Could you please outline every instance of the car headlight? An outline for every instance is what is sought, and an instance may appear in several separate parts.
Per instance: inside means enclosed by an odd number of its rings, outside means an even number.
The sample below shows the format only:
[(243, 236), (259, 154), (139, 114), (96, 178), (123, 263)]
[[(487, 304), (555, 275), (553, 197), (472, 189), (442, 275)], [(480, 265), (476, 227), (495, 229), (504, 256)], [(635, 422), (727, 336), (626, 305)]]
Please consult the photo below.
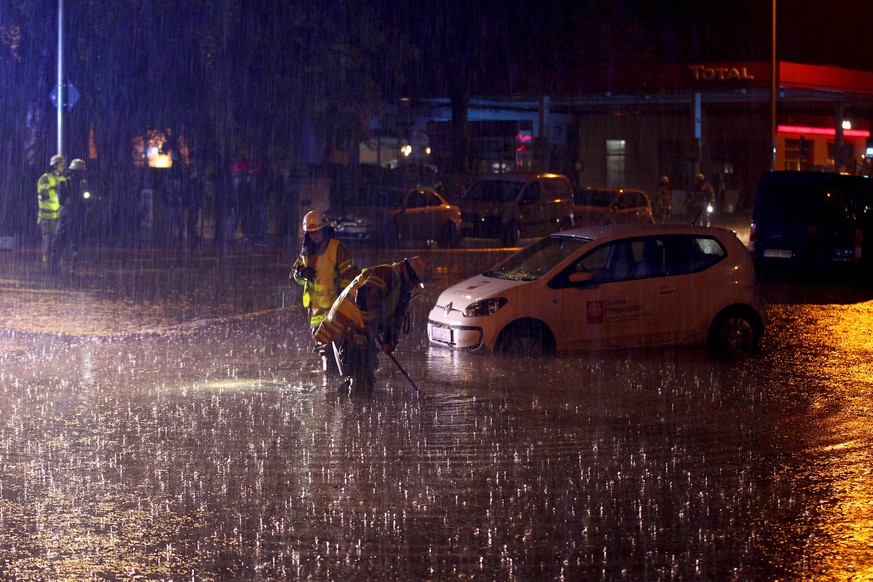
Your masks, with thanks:
[(478, 317), (492, 315), (495, 313), (507, 303), (507, 298), (497, 297), (499, 298), (491, 298), (480, 300), (470, 304), (464, 309), (463, 314), (466, 317)]

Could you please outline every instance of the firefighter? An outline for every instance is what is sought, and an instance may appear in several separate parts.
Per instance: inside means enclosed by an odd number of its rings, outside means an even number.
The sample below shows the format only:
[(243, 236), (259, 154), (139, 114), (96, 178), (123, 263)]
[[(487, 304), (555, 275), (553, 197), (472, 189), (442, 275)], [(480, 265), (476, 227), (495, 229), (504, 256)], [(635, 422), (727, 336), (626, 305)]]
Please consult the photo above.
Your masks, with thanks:
[(711, 216), (714, 210), (715, 200), (715, 194), (713, 189), (702, 173), (698, 173), (685, 204), (686, 213), (692, 224), (696, 224), (699, 220), (702, 226), (710, 226), (711, 220)]
[(51, 269), (52, 243), (60, 210), (60, 195), (59, 191), (64, 185), (67, 179), (64, 175), (65, 161), (63, 155), (57, 154), (50, 159), (51, 170), (43, 174), (38, 180), (37, 186), (38, 202), (38, 223), (41, 233), (41, 261), (47, 268)]
[[(353, 261), (345, 245), (333, 237), (333, 229), (324, 213), (316, 210), (308, 212), (304, 217), (303, 224), (304, 238), (301, 251), (293, 265), (290, 277), (298, 284), (303, 286), (302, 304), (308, 310), (309, 322), (313, 335), (328, 313), (332, 305), (340, 293), (360, 271)], [(322, 368), (325, 372), (336, 373), (335, 357), (329, 342), (317, 343), (315, 350), (321, 355)]]
[(337, 362), (343, 381), (339, 388), (339, 392), (371, 394), (374, 388), (378, 352), (392, 354), (397, 345), (401, 332), (408, 332), (407, 309), (415, 289), (422, 287), (429, 275), (429, 266), (423, 257), (415, 256), (396, 263), (380, 265), (364, 269), (338, 297), (326, 318), (316, 331), (316, 340), (325, 344), (333, 342)]
[(70, 250), (69, 273), (74, 274), (82, 245), (84, 240), (87, 216), (86, 200), (88, 195), (85, 177), (85, 164), (84, 160), (77, 158), (71, 161), (65, 186), (60, 193), (60, 206), (53, 241), (51, 245), (51, 261), (53, 270), (57, 270), (62, 255), (68, 245)]

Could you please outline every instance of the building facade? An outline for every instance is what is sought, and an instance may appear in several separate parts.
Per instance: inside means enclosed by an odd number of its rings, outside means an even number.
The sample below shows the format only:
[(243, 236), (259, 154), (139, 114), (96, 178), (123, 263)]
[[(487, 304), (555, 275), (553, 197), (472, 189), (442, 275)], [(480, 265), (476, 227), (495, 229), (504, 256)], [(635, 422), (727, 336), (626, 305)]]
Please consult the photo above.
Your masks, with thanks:
[[(864, 173), (868, 168), (867, 150), (873, 106), (873, 72), (781, 62), (674, 64), (656, 72), (657, 90), (634, 88), (630, 81), (623, 92), (573, 89), (572, 78), (552, 95), (515, 98), (471, 99), (468, 105), (469, 170), (476, 174), (522, 169), (537, 169), (566, 173), (575, 184), (630, 187), (652, 191), (661, 175), (669, 176), (676, 192), (689, 187), (697, 173), (704, 173), (717, 190), (723, 212), (750, 206), (760, 173), (772, 169), (802, 169)], [(409, 105), (410, 124), (429, 136), (427, 162), (443, 168), (450, 155), (451, 105), (447, 99), (425, 99)]]

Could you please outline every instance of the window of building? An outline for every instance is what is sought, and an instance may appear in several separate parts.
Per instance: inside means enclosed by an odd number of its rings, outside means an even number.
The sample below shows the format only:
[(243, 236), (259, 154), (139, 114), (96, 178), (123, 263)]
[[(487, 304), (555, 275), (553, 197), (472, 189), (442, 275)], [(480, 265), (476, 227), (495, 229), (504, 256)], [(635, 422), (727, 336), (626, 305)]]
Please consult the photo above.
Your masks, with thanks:
[(626, 149), (626, 140), (606, 140), (606, 147), (607, 181), (608, 186), (621, 186), (625, 177)]

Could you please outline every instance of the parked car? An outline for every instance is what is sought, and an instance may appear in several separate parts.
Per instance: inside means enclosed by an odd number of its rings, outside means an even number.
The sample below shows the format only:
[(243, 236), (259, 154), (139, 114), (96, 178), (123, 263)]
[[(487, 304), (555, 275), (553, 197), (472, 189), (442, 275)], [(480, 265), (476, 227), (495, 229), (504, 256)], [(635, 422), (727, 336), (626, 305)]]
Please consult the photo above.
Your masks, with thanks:
[(462, 196), (459, 205), (462, 211), (464, 234), (476, 237), (499, 238), (504, 246), (515, 246), (520, 238), (539, 236), (570, 228), (574, 225), (572, 189), (568, 178), (563, 175), (547, 173), (507, 173), (484, 176), (477, 179)]
[(651, 204), (649, 196), (643, 190), (615, 188), (593, 187), (577, 187), (573, 189), (574, 205), (574, 218), (576, 226), (586, 226), (612, 224), (650, 224), (654, 223)]
[(433, 240), (443, 247), (457, 246), (461, 236), (461, 212), (457, 205), (449, 204), (440, 194), (425, 188), (400, 189), (388, 188), (375, 188), (365, 193), (360, 204), (347, 206), (343, 211), (329, 211), (328, 214), (335, 223), (335, 236), (341, 240), (378, 243), (391, 247), (408, 240)]
[(871, 272), (873, 233), (873, 181), (864, 177), (818, 172), (794, 171), (763, 172), (757, 188), (750, 232), (749, 246), (759, 278), (766, 279), (773, 278), (807, 280), (823, 280), (834, 277), (862, 277), (869, 280)]
[(478, 350), (514, 354), (533, 354), (591, 349), (660, 346), (706, 345), (715, 352), (755, 352), (765, 327), (765, 312), (756, 290), (756, 278), (748, 250), (732, 231), (719, 228), (672, 224), (668, 225), (610, 226), (580, 228), (549, 235), (512, 255), (493, 268), (442, 291), (429, 314), (428, 337), (432, 345), (465, 350)]

